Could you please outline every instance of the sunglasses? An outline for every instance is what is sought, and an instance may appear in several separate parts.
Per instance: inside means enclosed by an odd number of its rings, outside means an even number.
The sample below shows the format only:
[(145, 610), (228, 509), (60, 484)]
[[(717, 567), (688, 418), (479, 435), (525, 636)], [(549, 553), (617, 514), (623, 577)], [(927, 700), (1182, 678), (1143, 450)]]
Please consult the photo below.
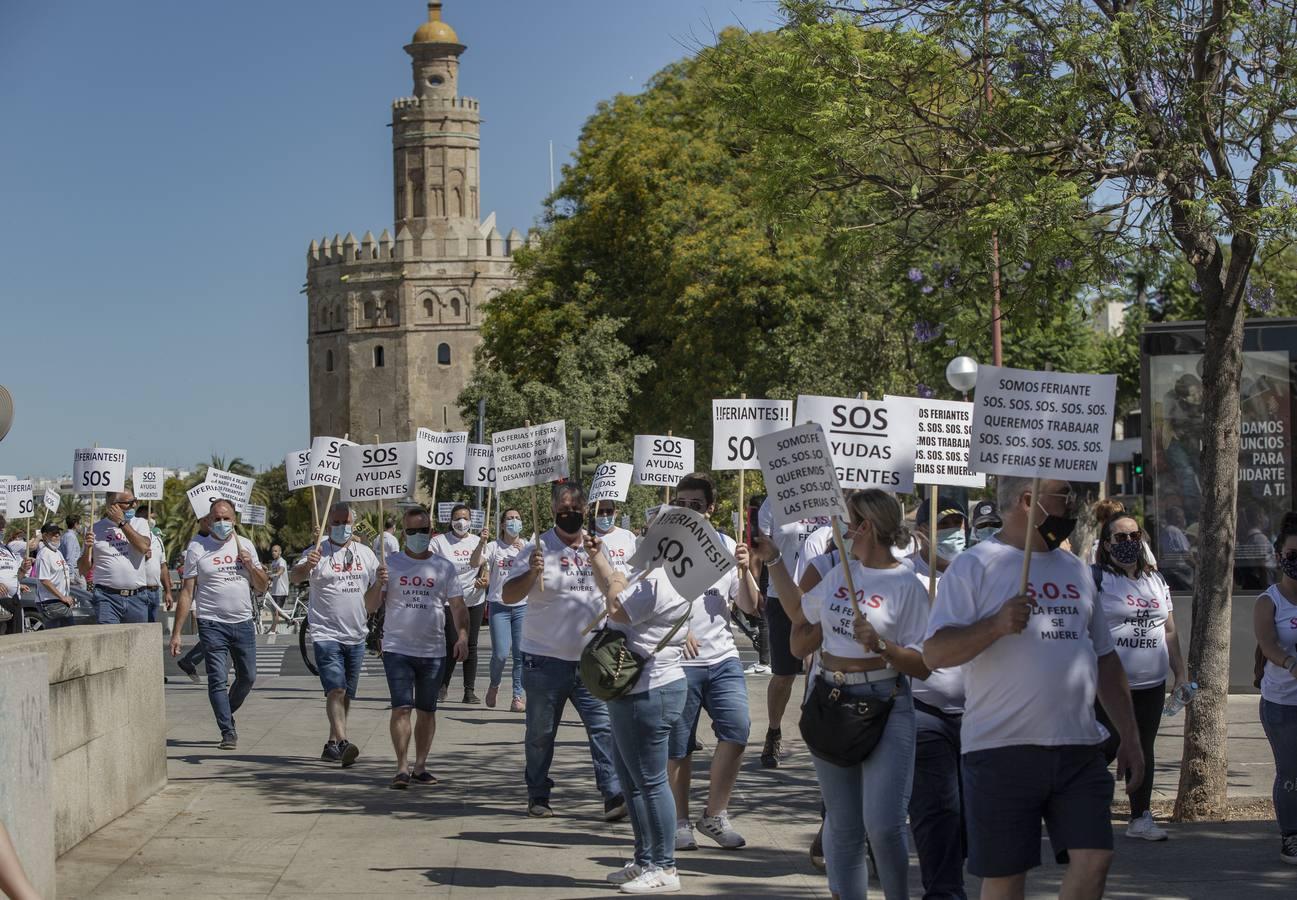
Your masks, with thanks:
[(348, 549), (344, 554), (343, 563), (343, 567), (344, 571), (351, 569), (355, 561), (355, 557), (352, 550)]
[(1110, 539), (1112, 543), (1119, 544), (1129, 542), (1139, 542), (1141, 538), (1140, 532), (1124, 532), (1122, 533), (1115, 533), (1111, 534)]
[(417, 534), (425, 534), (423, 535), (431, 534), (431, 527), (424, 527), (422, 528), (406, 528), (404, 532), (408, 535)]
[(706, 512), (706, 502), (699, 500), (681, 500), (677, 498), (671, 501), (671, 506), (688, 508), (695, 512), (702, 513)]

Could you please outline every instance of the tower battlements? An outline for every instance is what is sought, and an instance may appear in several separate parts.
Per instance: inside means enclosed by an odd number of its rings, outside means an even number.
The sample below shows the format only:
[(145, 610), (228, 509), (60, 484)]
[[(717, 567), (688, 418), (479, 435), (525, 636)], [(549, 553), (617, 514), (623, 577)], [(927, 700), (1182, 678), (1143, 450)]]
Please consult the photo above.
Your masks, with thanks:
[(335, 234), (331, 240), (326, 237), (310, 242), (307, 255), (308, 270), (329, 266), (361, 262), (375, 262), (387, 260), (441, 260), (485, 258), (499, 259), (512, 257), (526, 241), (516, 227), (503, 237), (494, 225), (484, 234), (467, 237), (435, 237), (425, 233), (416, 239), (406, 227), (401, 226), (394, 240), (386, 227), (377, 239), (367, 230), (359, 242), (350, 231), (343, 237)]
[(422, 98), (410, 96), (395, 99), (392, 103), (393, 111), (415, 108), (432, 109), (462, 109), (474, 111), (479, 111), (479, 102), (476, 98), (462, 97), (444, 97), (426, 96)]

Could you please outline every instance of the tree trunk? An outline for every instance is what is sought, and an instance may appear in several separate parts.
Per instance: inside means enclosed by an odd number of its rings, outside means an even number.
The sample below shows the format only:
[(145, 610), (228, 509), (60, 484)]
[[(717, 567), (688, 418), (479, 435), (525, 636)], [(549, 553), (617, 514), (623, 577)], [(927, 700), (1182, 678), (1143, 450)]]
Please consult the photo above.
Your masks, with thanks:
[(1173, 818), (1178, 821), (1220, 818), (1226, 810), (1230, 627), (1237, 492), (1243, 323), (1242, 295), (1252, 254), (1231, 262), (1228, 277), (1221, 279), (1219, 248), (1210, 261), (1196, 266), (1206, 314), (1202, 410), (1203, 424), (1200, 468), (1202, 507), (1199, 527), (1198, 570), (1194, 593), (1194, 610), (1187, 666), (1191, 678), (1199, 683), (1199, 690), (1186, 712), (1183, 762)]

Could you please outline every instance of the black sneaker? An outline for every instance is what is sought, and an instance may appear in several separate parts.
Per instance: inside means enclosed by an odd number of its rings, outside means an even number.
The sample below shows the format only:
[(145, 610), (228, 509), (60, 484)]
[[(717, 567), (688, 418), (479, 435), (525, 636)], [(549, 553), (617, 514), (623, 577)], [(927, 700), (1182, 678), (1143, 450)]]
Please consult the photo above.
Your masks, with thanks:
[(778, 768), (780, 763), (781, 745), (781, 731), (768, 729), (760, 758), (761, 765), (765, 768)]
[(529, 816), (537, 818), (546, 818), (554, 816), (549, 803), (548, 798), (530, 798), (528, 804), (528, 812)]
[(462, 702), (465, 704), (478, 705), (481, 701), (474, 691), (470, 690), (464, 694)]
[(1286, 864), (1297, 865), (1297, 833), (1287, 835), (1282, 838), (1280, 860)]
[(816, 836), (813, 841), (809, 851), (809, 855), (811, 864), (818, 872), (826, 872), (826, 865), (823, 848), (823, 825), (822, 823)]
[(604, 805), (604, 820), (608, 822), (614, 822), (619, 821), (627, 817), (628, 813), (626, 802), (623, 795), (619, 794), (611, 798), (606, 799)]
[(345, 740), (338, 743), (342, 768), (350, 767), (357, 759), (359, 755), (359, 751), (358, 747), (349, 741)]
[(177, 661), (177, 665), (188, 677), (193, 684), (199, 684), (201, 680), (196, 671), (196, 667), (183, 661), (183, 659)]
[(232, 731), (223, 734), (218, 746), (219, 749), (226, 750), (233, 750), (237, 749), (237, 734)]
[(321, 756), (322, 760), (333, 762), (339, 762), (342, 758), (341, 750), (338, 741), (329, 740), (324, 746)]

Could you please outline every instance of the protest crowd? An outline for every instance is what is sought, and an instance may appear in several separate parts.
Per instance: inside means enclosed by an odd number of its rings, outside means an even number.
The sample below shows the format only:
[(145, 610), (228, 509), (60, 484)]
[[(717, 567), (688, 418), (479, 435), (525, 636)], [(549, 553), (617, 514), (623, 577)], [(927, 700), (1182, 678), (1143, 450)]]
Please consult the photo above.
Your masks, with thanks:
[[(292, 488), (327, 489), (315, 542), (286, 560), (277, 546), (267, 562), (238, 530), (248, 497), (222, 472), (189, 493), (199, 525), (173, 585), (159, 543), (114, 451), (77, 451), (75, 480), (101, 486), (104, 500), (85, 529), (49, 522), (0, 550), (0, 596), (16, 597), (21, 578), (36, 578), (41, 605), (72, 607), (72, 586), (90, 586), (99, 623), (158, 622), (160, 607), (177, 606), (168, 652), (182, 653), (181, 624), (194, 615), (200, 642), (180, 666), (195, 677), (202, 657), (220, 749), (238, 748), (237, 715), (256, 680), (255, 594), (285, 598), (294, 583), (310, 590), (306, 621), (325, 704), (321, 760), (350, 768), (361, 754), (346, 730), (366, 654), (379, 649), (391, 702), (392, 790), (436, 785), (436, 715), (461, 671), (462, 701), (476, 705), (480, 629), (491, 636), (485, 704), (521, 714), (520, 815), (550, 819), (590, 787), (551, 778), (560, 719), (570, 702), (584, 727), (604, 821), (630, 820), (635, 842), (630, 861), (605, 876), (622, 893), (649, 894), (681, 891), (676, 855), (710, 845), (737, 852), (748, 844), (730, 805), (751, 735), (748, 680), (767, 666), (744, 672), (734, 633), (758, 635), (768, 652), (767, 715), (758, 765), (778, 769), (790, 752), (784, 729), (796, 727), (810, 754), (822, 797), (820, 828), (809, 853), (838, 899), (864, 898), (873, 878), (889, 900), (908, 897), (910, 849), (916, 852), (925, 898), (965, 898), (965, 872), (980, 878), (982, 898), (1023, 897), (1028, 871), (1041, 865), (1042, 821), (1068, 898), (1100, 898), (1117, 842), (1111, 820), (1115, 788), (1129, 797), (1128, 842), (1168, 840), (1151, 811), (1154, 742), (1162, 717), (1193, 698), (1169, 590), (1138, 518), (1110, 501), (1100, 501), (1098, 540), (1082, 549), (1069, 544), (1096, 486), (1084, 477), (1107, 452), (1107, 441), (1059, 439), (1072, 397), (1077, 418), (1111, 417), (1112, 393), (1101, 377), (1018, 371), (998, 383), (987, 366), (974, 403), (805, 397), (790, 401), (716, 401), (712, 471), (761, 469), (767, 496), (741, 497), (733, 523), (713, 521), (720, 500), (714, 478), (694, 465), (692, 442), (673, 442), (680, 474), (639, 535), (617, 524), (628, 486), (652, 464), (605, 463), (587, 485), (568, 476), (563, 422), (496, 433), (487, 446), (420, 429), (419, 441), (364, 445), (325, 436), (289, 456)], [(1275, 804), (1282, 862), (1297, 864), (1297, 796), (1279, 786), (1297, 780), (1297, 514), (1288, 514), (1273, 547), (1282, 575), (1256, 600), (1255, 633), (1262, 657), (1260, 714), (1276, 763)], [(417, 469), (435, 457), (463, 469), (469, 446), (494, 457), (484, 512), (456, 503), (441, 534), (435, 511), (412, 501)], [(357, 502), (397, 502), (391, 526), (370, 545), (355, 532)], [(1014, 418), (1015, 393), (1052, 397), (1059, 417)], [(691, 784), (704, 710), (713, 736), (706, 785)], [(554, 527), (526, 535), (524, 510), (546, 500)], [(491, 510), (493, 493), (508, 490), (514, 503)]]

